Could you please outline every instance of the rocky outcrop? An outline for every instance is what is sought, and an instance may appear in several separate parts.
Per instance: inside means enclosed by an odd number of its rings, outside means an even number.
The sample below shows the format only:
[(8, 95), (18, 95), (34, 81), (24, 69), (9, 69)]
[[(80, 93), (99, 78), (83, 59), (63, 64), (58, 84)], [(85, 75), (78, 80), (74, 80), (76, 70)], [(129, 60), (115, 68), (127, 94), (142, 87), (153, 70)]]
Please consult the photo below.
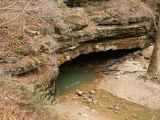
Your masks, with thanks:
[[(3, 12), (0, 16), (0, 73), (2, 77), (1, 81), (8, 84), (12, 85), (13, 89), (19, 93), (19, 87), (25, 89), (33, 97), (37, 92), (40, 97), (36, 98), (36, 100), (40, 101), (45, 98), (50, 99), (50, 95), (54, 93), (54, 81), (58, 74), (58, 67), (66, 61), (73, 59), (82, 54), (87, 54), (93, 52), (97, 52), (111, 50), (142, 48), (147, 47), (150, 43), (151, 36), (154, 36), (155, 29), (154, 25), (155, 16), (151, 9), (145, 4), (139, 1), (121, 0), (102, 0), (98, 1), (94, 0), (86, 0), (85, 5), (81, 4), (81, 0), (77, 0), (76, 6), (69, 0), (70, 5), (60, 4), (54, 1), (46, 0), (33, 0), (25, 6), (25, 20), (17, 16), (21, 15), (22, 2), (13, 3), (17, 1), (9, 1), (18, 11), (11, 11), (11, 9), (6, 9), (7, 3), (0, 4), (0, 7)], [(4, 100), (5, 92), (0, 95), (0, 100)], [(25, 27), (21, 30), (22, 25), (19, 21), (24, 22)], [(4, 80), (4, 76), (10, 76), (8, 81)], [(20, 92), (20, 96), (24, 94)], [(5, 21), (8, 21), (6, 26)]]
[(61, 64), (65, 62), (66, 61), (73, 59), (82, 54), (88, 54), (92, 52), (98, 52), (112, 50), (128, 49), (139, 48), (144, 48), (149, 45), (149, 42), (147, 37), (146, 36), (143, 36), (139, 37), (127, 38), (112, 40), (105, 40), (105, 39), (102, 41), (94, 41), (84, 42), (78, 45), (73, 46), (68, 48), (67, 50), (65, 49), (64, 49), (60, 51), (59, 50), (58, 58), (59, 64)]
[[(58, 72), (58, 66), (66, 61), (74, 58), (82, 54), (87, 54), (93, 52), (97, 52), (111, 50), (127, 49), (138, 48), (144, 48), (148, 46), (150, 42), (149, 37), (154, 36), (155, 26), (154, 21), (155, 19), (154, 14), (150, 8), (143, 3), (139, 1), (135, 2), (126, 0), (103, 0), (99, 1), (93, 0), (90, 1), (86, 0), (85, 5), (81, 5), (82, 1), (80, 0), (76, 1), (76, 6), (71, 5), (72, 9), (64, 4), (59, 4), (54, 1), (44, 0), (46, 1), (40, 0), (36, 1), (32, 0), (26, 7), (26, 17), (25, 23), (26, 27), (23, 32), (23, 36), (20, 35), (19, 29), (17, 29), (19, 25), (16, 21), (18, 20), (13, 21), (11, 25), (5, 26), (1, 26), (0, 32), (4, 34), (0, 37), (1, 43), (0, 47), (3, 54), (1, 55), (6, 57), (0, 58), (2, 68), (0, 72), (4, 74), (11, 74), (14, 78), (18, 79), (23, 76), (24, 79), (29, 78), (31, 82), (27, 82), (28, 84), (32, 83), (34, 87), (35, 86), (40, 86), (41, 83), (44, 84), (43, 90), (48, 89), (54, 78), (53, 76), (57, 76)], [(35, 75), (40, 77), (44, 68), (54, 69), (53, 70), (46, 79), (39, 77), (35, 79)], [(8, 20), (8, 17), (4, 14), (1, 18), (2, 23)], [(21, 3), (14, 4), (17, 9), (20, 9)], [(68, 0), (68, 4), (73, 4), (73, 1)], [(5, 8), (2, 3), (1, 7)]]

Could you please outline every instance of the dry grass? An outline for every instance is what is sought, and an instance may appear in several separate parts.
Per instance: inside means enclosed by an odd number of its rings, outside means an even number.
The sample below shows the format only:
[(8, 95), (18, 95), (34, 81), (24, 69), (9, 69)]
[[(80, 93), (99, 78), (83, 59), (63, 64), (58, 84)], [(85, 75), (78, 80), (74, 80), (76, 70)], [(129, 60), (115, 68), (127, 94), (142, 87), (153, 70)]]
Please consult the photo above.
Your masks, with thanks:
[(93, 13), (92, 15), (100, 16), (117, 18), (121, 18), (126, 19), (136, 17), (140, 17), (144, 16), (145, 17), (149, 17), (153, 16), (153, 13), (151, 9), (146, 6), (148, 5), (146, 5), (139, 0), (111, 0), (108, 2), (102, 2), (95, 4), (93, 5), (95, 6), (90, 5), (88, 6), (88, 10), (92, 13)]
[[(44, 52), (46, 53), (46, 51), (41, 51), (41, 46), (43, 46), (45, 37), (46, 35), (46, 43), (51, 41), (49, 40), (51, 39), (56, 41), (57, 36), (60, 34), (65, 34), (69, 32), (78, 30), (83, 28), (87, 26), (86, 19), (84, 16), (73, 10), (64, 6), (62, 6), (58, 5), (55, 1), (45, 0), (25, 0), (25, 8), (22, 1), (12, 0), (4, 1), (6, 0), (1, 0), (0, 3), (0, 40), (1, 44), (0, 45), (1, 51), (0, 55), (4, 60), (4, 57), (9, 60), (10, 58), (13, 59), (17, 58), (17, 56), (22, 58), (24, 56), (32, 55), (32, 53), (40, 54)], [(19, 56), (19, 52), (21, 55), (23, 56)]]
[(49, 113), (43, 108), (38, 108), (31, 104), (26, 102), (26, 104), (23, 100), (23, 102), (17, 102), (18, 97), (11, 93), (7, 93), (9, 94), (5, 96), (4, 100), (2, 100), (3, 98), (0, 100), (0, 119), (3, 120), (40, 120), (44, 119), (45, 120), (53, 120), (53, 119)]

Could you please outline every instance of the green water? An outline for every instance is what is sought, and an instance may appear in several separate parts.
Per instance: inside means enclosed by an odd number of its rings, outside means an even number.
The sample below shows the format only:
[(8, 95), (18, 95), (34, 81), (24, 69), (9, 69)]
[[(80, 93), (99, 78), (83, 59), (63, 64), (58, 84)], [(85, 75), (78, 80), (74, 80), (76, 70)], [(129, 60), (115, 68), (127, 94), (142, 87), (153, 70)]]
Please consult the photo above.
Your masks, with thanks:
[[(77, 89), (81, 90), (86, 93), (84, 94), (86, 95), (88, 94), (89, 96), (89, 91), (94, 89), (96, 90), (96, 94), (95, 98), (103, 105), (102, 107), (98, 106), (100, 105), (87, 103), (85, 99), (77, 98), (76, 101), (78, 101), (92, 109), (98, 110), (99, 114), (109, 117), (112, 120), (160, 120), (160, 115), (158, 111), (155, 111), (145, 107), (131, 102), (114, 96), (105, 91), (97, 89), (95, 89), (97, 84), (97, 83), (93, 81), (98, 80), (99, 78), (98, 74), (93, 70), (81, 71), (77, 71), (71, 70), (67, 71), (63, 70), (65, 71), (61, 71), (57, 80), (57, 90), (59, 97), (65, 95), (69, 95), (71, 99), (75, 93)], [(117, 110), (113, 109), (108, 109), (108, 106), (117, 106), (121, 109)], [(136, 116), (134, 117), (133, 115), (135, 114)]]
[[(94, 60), (94, 57), (86, 58), (81, 58), (77, 60), (67, 63), (60, 67), (60, 73), (56, 81), (56, 88), (58, 95), (58, 97), (63, 99), (63, 96), (69, 96), (70, 102), (77, 102), (84, 105), (89, 107), (91, 109), (95, 109), (100, 114), (108, 117), (112, 120), (160, 120), (160, 111), (156, 111), (126, 100), (117, 97), (112, 95), (106, 91), (102, 90), (98, 88), (98, 83), (101, 79), (102, 76), (100, 76), (98, 67), (100, 66), (98, 65), (104, 66), (105, 58), (101, 59), (103, 56), (101, 57), (96, 57)], [(86, 96), (90, 97), (90, 91), (93, 90), (96, 92), (95, 96), (94, 96), (99, 103), (101, 103), (102, 107), (98, 104), (89, 103), (82, 97), (78, 97), (75, 99), (71, 99), (76, 96), (75, 95), (77, 89), (81, 90)], [(119, 110), (116, 110), (115, 107), (119, 107)], [(110, 106), (114, 108), (109, 108)]]
[[(87, 103), (85, 99), (78, 98), (75, 100), (73, 101), (78, 101), (92, 109), (93, 109), (97, 110), (99, 114), (109, 117), (112, 120), (160, 120), (160, 115), (158, 111), (155, 111), (145, 107), (131, 102), (114, 96), (105, 91), (101, 90), (102, 89), (95, 89), (97, 84), (97, 83), (93, 81), (97, 80), (100, 79), (100, 78), (97, 73), (93, 70), (88, 70), (82, 71), (84, 70), (75, 71), (73, 69), (69, 70), (63, 70), (61, 71), (57, 80), (57, 90), (59, 97), (65, 95), (69, 95), (71, 99), (74, 96), (77, 89), (81, 90), (86, 93), (84, 94), (86, 95), (90, 95), (89, 92), (91, 90), (96, 90), (96, 93), (95, 98), (104, 106), (100, 107), (99, 105), (95, 104)], [(108, 108), (108, 106), (115, 106), (119, 107), (119, 110), (111, 109)], [(134, 117), (133, 115), (135, 114), (136, 116)]]
[(61, 72), (58, 77), (57, 79), (56, 86), (57, 93), (58, 95), (62, 95), (68, 93), (68, 92), (76, 90), (80, 85), (87, 84), (91, 82), (93, 80), (98, 76), (96, 72), (92, 71), (74, 71), (70, 70), (72, 71), (61, 71)]

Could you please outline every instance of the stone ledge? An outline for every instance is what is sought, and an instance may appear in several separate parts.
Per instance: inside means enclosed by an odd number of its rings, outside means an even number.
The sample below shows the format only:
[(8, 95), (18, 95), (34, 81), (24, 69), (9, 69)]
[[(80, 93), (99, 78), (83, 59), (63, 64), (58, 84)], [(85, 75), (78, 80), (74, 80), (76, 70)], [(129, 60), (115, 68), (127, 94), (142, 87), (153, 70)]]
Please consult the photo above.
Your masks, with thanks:
[(60, 53), (59, 54), (57, 58), (59, 62), (59, 64), (62, 64), (67, 61), (73, 59), (82, 54), (88, 54), (92, 52), (99, 52), (111, 50), (129, 49), (140, 48), (144, 48), (148, 46), (150, 42), (147, 36), (143, 36), (139, 37), (125, 38), (122, 39), (108, 40), (107, 39), (102, 41), (96, 41), (88, 42), (84, 42), (72, 48), (75, 48), (73, 49), (68, 49)]

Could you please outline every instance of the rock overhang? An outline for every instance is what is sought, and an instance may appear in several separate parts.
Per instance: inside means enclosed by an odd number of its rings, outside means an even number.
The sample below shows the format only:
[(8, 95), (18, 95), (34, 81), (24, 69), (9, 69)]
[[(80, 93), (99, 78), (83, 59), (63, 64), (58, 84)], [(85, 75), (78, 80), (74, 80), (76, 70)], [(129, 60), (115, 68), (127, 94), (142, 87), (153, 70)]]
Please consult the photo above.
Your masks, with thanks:
[[(13, 40), (11, 46), (15, 45), (13, 49), (8, 49), (11, 54), (9, 54), (9, 58), (13, 59), (16, 61), (11, 63), (9, 61), (5, 63), (4, 71), (8, 74), (12, 74), (17, 80), (22, 78), (18, 76), (24, 75), (25, 78), (29, 78), (31, 82), (26, 82), (26, 84), (37, 86), (41, 84), (45, 85), (44, 89), (50, 88), (45, 84), (51, 84), (54, 78), (48, 76), (55, 76), (55, 79), (58, 72), (58, 66), (66, 61), (74, 58), (82, 54), (87, 54), (93, 52), (97, 52), (102, 51), (123, 49), (144, 48), (149, 45), (150, 41), (150, 36), (154, 36), (155, 30), (154, 24), (155, 18), (153, 11), (143, 3), (138, 0), (133, 1), (127, 0), (111, 0), (109, 1), (103, 0), (100, 2), (92, 1), (92, 4), (88, 4), (88, 6), (77, 7), (75, 8), (70, 8), (64, 5), (60, 5), (54, 1), (52, 2), (48, 0), (45, 1), (41, 0), (35, 1), (33, 0), (28, 8), (33, 10), (27, 12), (27, 21), (26, 38), (22, 40), (17, 36), (19, 40), (15, 39), (14, 41), (14, 36), (11, 36)], [(36, 77), (37, 80), (32, 80), (36, 78), (28, 76), (42, 76), (42, 72), (44, 68), (52, 68), (54, 72), (50, 72), (46, 79), (43, 77)], [(11, 28), (12, 35), (16, 33), (16, 27), (13, 31), (12, 26), (9, 26), (5, 29)], [(10, 37), (5, 33), (5, 38), (7, 43), (9, 41)], [(5, 61), (9, 60), (7, 55)], [(7, 49), (3, 56), (7, 54)], [(4, 20), (6, 19), (4, 16)], [(32, 34), (37, 33), (39, 34)]]
[[(55, 80), (58, 74), (59, 69), (59, 65), (63, 64), (66, 61), (73, 59), (82, 54), (87, 54), (93, 52), (98, 52), (110, 50), (141, 48), (147, 47), (150, 43), (150, 36), (155, 36), (155, 16), (152, 10), (143, 3), (138, 0), (101, 0), (100, 2), (96, 2), (96, 0), (91, 0), (93, 3), (84, 6), (72, 8), (67, 7), (63, 4), (60, 5), (54, 1), (46, 0), (32, 0), (30, 4), (28, 3), (26, 17), (27, 15), (25, 34), (24, 40), (19, 34), (18, 24), (20, 20), (6, 26), (0, 27), (0, 75), (0, 83), (5, 83), (0, 88), (2, 92), (0, 96), (0, 102), (10, 98), (5, 94), (8, 93), (13, 92), (11, 98), (17, 94), (24, 99), (14, 99), (13, 103), (18, 105), (21, 103), (28, 103), (28, 101), (33, 104), (38, 108), (37, 105), (46, 99), (51, 99), (55, 88)], [(4, 22), (8, 20), (8, 17), (4, 15), (0, 15), (0, 21)], [(1, 4), (1, 8), (6, 7)], [(41, 103), (40, 106), (45, 108)], [(17, 9), (22, 5), (19, 5)], [(9, 2), (14, 2), (14, 0)], [(10, 18), (14, 16), (11, 15)], [(17, 16), (18, 11), (16, 13)]]

